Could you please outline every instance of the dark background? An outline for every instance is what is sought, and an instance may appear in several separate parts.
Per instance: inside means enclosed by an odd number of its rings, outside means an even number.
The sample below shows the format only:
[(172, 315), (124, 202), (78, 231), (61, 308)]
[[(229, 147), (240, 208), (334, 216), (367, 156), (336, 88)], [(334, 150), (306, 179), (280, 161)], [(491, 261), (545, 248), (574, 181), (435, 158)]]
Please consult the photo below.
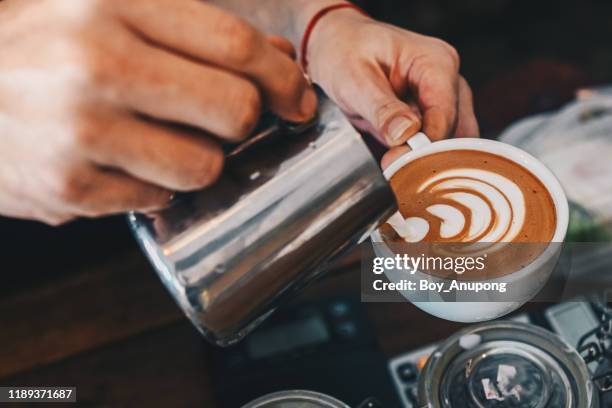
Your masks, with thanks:
[(417, 32), (443, 38), (458, 49), (462, 58), (462, 70), (466, 78), (477, 88), (505, 72), (534, 59), (549, 59), (578, 65), (594, 81), (610, 81), (612, 74), (612, 2), (605, 0), (582, 1), (578, 0), (453, 0), (365, 0), (360, 3), (375, 17)]
[(608, 0), (530, 0), (363, 0), (359, 3), (375, 17), (420, 33), (442, 38), (457, 48), (461, 57), (462, 72), (476, 93), (475, 104), (481, 127), (485, 134), (495, 133), (511, 122), (526, 114), (554, 109), (571, 98), (575, 89), (579, 86), (612, 82), (612, 2)]
[[(79, 221), (60, 228), (50, 228), (37, 223), (0, 219), (0, 249), (2, 256), (0, 297), (0, 384), (78, 385), (81, 400), (111, 405), (125, 404), (129, 401), (154, 405), (172, 402), (176, 406), (210, 402), (210, 375), (206, 361), (209, 348), (189, 325), (165, 292), (133, 241), (122, 217), (93, 221)], [(579, 1), (452, 0), (359, 1), (372, 16), (418, 32), (442, 38), (456, 47), (462, 58), (462, 72), (474, 89), (476, 111), (483, 133), (492, 136), (516, 119), (538, 112), (557, 108), (571, 99), (579, 87), (595, 84), (612, 83), (612, 0)], [(385, 351), (391, 355), (443, 337), (459, 327), (425, 315), (408, 304), (368, 306)], [(316, 297), (325, 284), (321, 283), (310, 291)], [(418, 322), (419, 330), (411, 330), (411, 322)]]

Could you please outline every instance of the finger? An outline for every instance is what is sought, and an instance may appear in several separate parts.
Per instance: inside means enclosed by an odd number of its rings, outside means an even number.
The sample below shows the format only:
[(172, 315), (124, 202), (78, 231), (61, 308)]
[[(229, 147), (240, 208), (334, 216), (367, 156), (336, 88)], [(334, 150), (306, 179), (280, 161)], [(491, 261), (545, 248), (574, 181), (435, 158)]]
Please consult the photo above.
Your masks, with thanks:
[(46, 224), (50, 226), (57, 227), (66, 224), (75, 220), (76, 216), (69, 214), (62, 213), (56, 212), (47, 212), (37, 215), (33, 215), (24, 219), (29, 220), (37, 220)]
[(143, 181), (175, 191), (187, 191), (202, 188), (213, 183), (220, 175), (224, 158), (220, 147), (213, 141), (201, 135), (196, 135), (186, 130), (182, 130), (150, 122), (126, 114), (106, 119), (106, 126), (98, 129), (94, 128), (82, 135), (79, 145), (85, 156), (97, 164), (118, 169)]
[(268, 42), (276, 48), (287, 55), (292, 59), (295, 60), (297, 55), (295, 48), (291, 42), (287, 39), (285, 37), (273, 35), (268, 35), (267, 38)]
[(221, 9), (203, 2), (191, 0), (177, 2), (173, 0), (137, 0), (128, 2), (120, 2), (119, 11), (129, 25), (153, 42), (172, 49), (196, 59), (237, 72), (250, 78), (257, 83), (271, 109), (284, 118), (293, 121), (301, 121), (309, 119), (314, 114), (316, 107), (316, 95), (307, 82), (297, 64), (287, 55), (276, 48), (266, 40), (265, 36), (243, 20)]
[(456, 137), (479, 137), (479, 126), (474, 112), (472, 92), (470, 87), (466, 80), (461, 76), (459, 80), (459, 91), (458, 114), (458, 118), (457, 127), (455, 133)]
[(25, 220), (35, 220), (51, 226), (59, 226), (73, 219), (74, 217), (62, 210), (54, 207), (46, 195), (43, 200), (36, 197), (30, 197), (26, 200), (21, 199), (20, 201), (16, 199), (6, 202), (0, 208), (1, 213), (5, 216)]
[(439, 140), (452, 136), (456, 127), (458, 106), (458, 75), (454, 70), (441, 67), (437, 67), (423, 72), (418, 83), (414, 84), (413, 88), (417, 97), (417, 102), (420, 106), (423, 117), (423, 131), (431, 140)]
[(403, 155), (411, 151), (411, 148), (407, 145), (403, 145), (401, 146), (395, 147), (386, 152), (383, 156), (381, 160), (381, 166), (383, 170), (390, 166), (393, 162)]
[(420, 115), (416, 109), (398, 98), (384, 74), (378, 67), (372, 66), (363, 71), (355, 73), (354, 83), (359, 85), (345, 89), (341, 95), (342, 104), (351, 107), (355, 112), (369, 122), (377, 137), (384, 143), (391, 146), (401, 145), (411, 136), (415, 134), (421, 127)]
[(256, 125), (260, 114), (262, 102), (257, 87), (248, 80), (233, 73), (194, 62), (158, 48), (134, 41), (129, 48), (130, 56), (128, 60), (133, 61), (130, 66), (116, 67), (116, 75), (112, 75), (109, 81), (113, 97), (121, 101), (126, 107), (154, 118), (185, 124), (200, 128), (216, 136), (232, 141), (237, 141), (246, 137)]
[(75, 184), (73, 192), (68, 201), (73, 213), (78, 216), (95, 217), (123, 213), (129, 211), (147, 212), (160, 209), (167, 206), (172, 196), (170, 191), (136, 179), (116, 171), (94, 168), (83, 177), (81, 183)]
[(370, 123), (370, 122), (357, 115), (351, 115), (344, 112), (345, 115), (353, 127), (359, 131), (367, 134), (376, 136), (376, 130)]

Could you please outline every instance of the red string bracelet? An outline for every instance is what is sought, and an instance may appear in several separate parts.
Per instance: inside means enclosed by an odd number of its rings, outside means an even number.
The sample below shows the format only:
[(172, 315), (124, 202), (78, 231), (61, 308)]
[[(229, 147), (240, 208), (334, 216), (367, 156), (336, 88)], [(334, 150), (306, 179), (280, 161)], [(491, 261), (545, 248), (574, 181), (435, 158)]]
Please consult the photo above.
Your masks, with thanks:
[(308, 43), (314, 28), (321, 18), (330, 12), (338, 9), (349, 8), (356, 10), (362, 14), (367, 15), (365, 11), (356, 5), (351, 3), (339, 3), (324, 7), (313, 16), (308, 23), (301, 41), (300, 58), (301, 66), (304, 73), (308, 75), (307, 67), (308, 69), (307, 51)]

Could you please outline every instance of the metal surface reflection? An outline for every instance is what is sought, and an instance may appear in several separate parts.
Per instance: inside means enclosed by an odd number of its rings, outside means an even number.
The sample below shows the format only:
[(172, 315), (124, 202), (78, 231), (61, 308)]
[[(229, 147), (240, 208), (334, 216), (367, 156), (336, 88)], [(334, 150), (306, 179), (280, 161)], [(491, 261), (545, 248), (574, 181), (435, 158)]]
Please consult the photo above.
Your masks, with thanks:
[(320, 273), (331, 259), (369, 234), (373, 228), (396, 209), (393, 195), (376, 162), (356, 131), (351, 126), (338, 108), (327, 99), (321, 98), (318, 124), (301, 134), (289, 134), (280, 127), (266, 136), (228, 156), (224, 172), (220, 180), (210, 188), (180, 197), (170, 208), (151, 214), (130, 214), (128, 218), (137, 239), (165, 284), (190, 319), (208, 339), (220, 345), (228, 345), (240, 339), (277, 307), (279, 303)]

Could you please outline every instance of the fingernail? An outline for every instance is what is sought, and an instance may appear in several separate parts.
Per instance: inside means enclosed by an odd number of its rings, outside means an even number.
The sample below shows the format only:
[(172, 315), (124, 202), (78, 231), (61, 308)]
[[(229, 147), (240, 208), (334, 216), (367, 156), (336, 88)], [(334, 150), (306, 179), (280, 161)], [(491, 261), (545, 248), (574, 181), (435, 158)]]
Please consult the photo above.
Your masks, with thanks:
[(404, 136), (405, 132), (413, 126), (414, 122), (413, 120), (407, 117), (403, 116), (398, 116), (389, 123), (387, 131), (388, 135), (388, 141), (393, 144), (397, 143)]
[(309, 88), (303, 93), (300, 105), (300, 110), (301, 114), (306, 118), (304, 119), (310, 119), (314, 115), (316, 108), (317, 102), (317, 98), (315, 93), (313, 89)]

